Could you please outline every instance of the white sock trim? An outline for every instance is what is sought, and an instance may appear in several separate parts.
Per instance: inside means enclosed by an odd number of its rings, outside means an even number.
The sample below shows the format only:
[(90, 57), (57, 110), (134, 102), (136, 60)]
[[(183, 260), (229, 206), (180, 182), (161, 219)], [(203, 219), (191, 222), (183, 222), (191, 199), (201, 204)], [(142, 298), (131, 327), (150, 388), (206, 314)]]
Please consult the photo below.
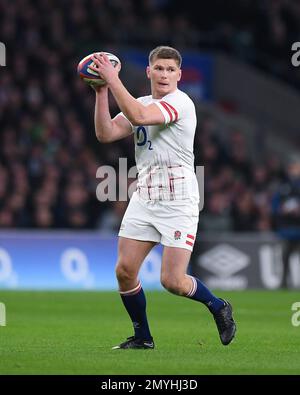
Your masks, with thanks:
[(194, 277), (189, 275), (190, 279), (191, 277), (193, 284), (192, 282), (192, 286), (190, 290), (186, 296), (188, 297), (192, 297), (195, 293), (197, 289), (197, 283)]
[(122, 295), (131, 295), (135, 294), (139, 292), (141, 288), (141, 282), (139, 281), (138, 285), (134, 288), (130, 290), (126, 291), (120, 291), (118, 292)]

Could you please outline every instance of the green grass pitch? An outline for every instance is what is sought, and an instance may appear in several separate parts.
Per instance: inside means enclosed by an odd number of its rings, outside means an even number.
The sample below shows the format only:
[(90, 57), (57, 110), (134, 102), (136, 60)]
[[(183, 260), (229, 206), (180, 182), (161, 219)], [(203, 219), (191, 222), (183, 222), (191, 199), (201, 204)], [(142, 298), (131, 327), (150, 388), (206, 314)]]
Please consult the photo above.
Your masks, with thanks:
[(291, 322), (292, 312), (291, 307), (293, 303), (300, 300), (300, 292), (282, 291), (247, 291), (230, 292), (218, 291), (217, 295), (229, 299), (232, 303), (238, 329), (236, 338), (232, 344), (226, 347), (221, 345), (213, 319), (206, 307), (199, 303), (172, 295), (166, 292), (154, 292), (146, 291), (148, 306), (148, 316), (156, 346), (156, 350), (111, 350), (111, 348), (132, 334), (132, 328), (117, 292), (48, 292), (0, 291), (0, 301), (6, 304), (7, 325), (0, 328), (0, 374), (73, 374), (110, 375), (121, 374), (128, 375), (151, 374), (155, 375), (168, 374), (192, 375), (225, 374), (300, 374), (300, 326), (294, 327)]

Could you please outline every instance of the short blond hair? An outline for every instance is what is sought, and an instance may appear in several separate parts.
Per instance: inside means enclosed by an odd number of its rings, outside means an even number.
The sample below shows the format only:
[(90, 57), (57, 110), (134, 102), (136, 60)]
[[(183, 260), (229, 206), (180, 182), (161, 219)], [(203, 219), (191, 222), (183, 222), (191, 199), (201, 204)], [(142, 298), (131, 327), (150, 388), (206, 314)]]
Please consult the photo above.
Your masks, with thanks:
[(149, 64), (151, 64), (157, 59), (174, 59), (178, 67), (180, 68), (182, 63), (182, 57), (179, 51), (174, 48), (167, 46), (158, 46), (151, 51), (149, 55)]

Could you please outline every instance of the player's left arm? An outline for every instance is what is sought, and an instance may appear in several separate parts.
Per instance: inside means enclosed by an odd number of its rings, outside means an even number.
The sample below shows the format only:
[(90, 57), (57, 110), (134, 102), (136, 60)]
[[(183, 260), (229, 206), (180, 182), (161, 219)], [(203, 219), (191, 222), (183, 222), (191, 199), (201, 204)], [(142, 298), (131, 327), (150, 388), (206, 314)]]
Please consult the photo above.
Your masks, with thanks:
[(120, 109), (126, 117), (134, 126), (162, 124), (165, 123), (165, 118), (160, 108), (155, 104), (151, 104), (146, 106), (141, 103), (132, 96), (125, 87), (119, 78), (117, 69), (112, 66), (108, 58), (105, 54), (94, 54), (93, 59), (96, 67), (89, 66), (90, 68), (99, 73), (106, 81)]

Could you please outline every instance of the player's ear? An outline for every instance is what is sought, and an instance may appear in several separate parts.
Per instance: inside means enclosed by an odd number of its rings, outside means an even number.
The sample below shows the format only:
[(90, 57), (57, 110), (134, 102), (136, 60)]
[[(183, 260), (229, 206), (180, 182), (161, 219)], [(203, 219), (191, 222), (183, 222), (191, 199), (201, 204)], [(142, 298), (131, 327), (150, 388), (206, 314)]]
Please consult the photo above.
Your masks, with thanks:
[(182, 70), (180, 68), (177, 81), (178, 83), (181, 79), (182, 74)]
[(150, 66), (147, 66), (146, 70), (147, 78), (150, 79)]

